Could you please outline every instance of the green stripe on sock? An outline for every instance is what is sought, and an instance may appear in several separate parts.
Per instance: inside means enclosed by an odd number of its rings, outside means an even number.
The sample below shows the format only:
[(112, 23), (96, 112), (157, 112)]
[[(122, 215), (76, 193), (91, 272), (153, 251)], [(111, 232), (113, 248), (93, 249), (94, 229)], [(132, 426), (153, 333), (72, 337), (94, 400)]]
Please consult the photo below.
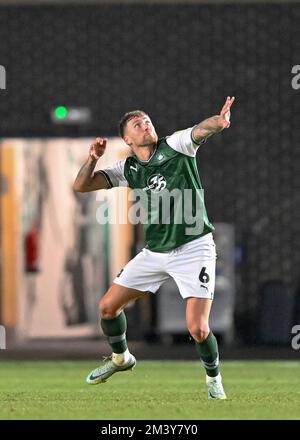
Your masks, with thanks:
[(123, 310), (117, 317), (110, 319), (101, 319), (101, 327), (104, 334), (108, 337), (108, 341), (114, 353), (123, 353), (127, 348), (126, 333), (127, 327), (127, 323), (126, 316)]
[(200, 343), (196, 341), (195, 342), (196, 349), (200, 357), (204, 367), (208, 376), (213, 377), (217, 376), (219, 373), (219, 359), (218, 344), (216, 338), (211, 331), (208, 336), (204, 341)]

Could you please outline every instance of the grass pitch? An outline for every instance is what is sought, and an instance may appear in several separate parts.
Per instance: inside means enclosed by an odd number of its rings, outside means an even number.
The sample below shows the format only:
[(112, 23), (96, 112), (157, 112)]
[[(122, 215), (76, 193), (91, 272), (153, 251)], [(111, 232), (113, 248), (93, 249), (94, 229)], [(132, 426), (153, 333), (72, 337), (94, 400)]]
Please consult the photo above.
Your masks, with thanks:
[(207, 399), (204, 372), (199, 362), (153, 361), (139, 361), (133, 372), (117, 373), (104, 384), (92, 386), (85, 383), (85, 378), (91, 369), (96, 367), (98, 363), (77, 361), (28, 362), (4, 361), (0, 364), (0, 419), (89, 419), (108, 420), (137, 419), (150, 420), (161, 419), (168, 420), (249, 419), (300, 419), (300, 362), (285, 362), (281, 361), (271, 362), (222, 362), (223, 382), (229, 400), (223, 401), (211, 401)]

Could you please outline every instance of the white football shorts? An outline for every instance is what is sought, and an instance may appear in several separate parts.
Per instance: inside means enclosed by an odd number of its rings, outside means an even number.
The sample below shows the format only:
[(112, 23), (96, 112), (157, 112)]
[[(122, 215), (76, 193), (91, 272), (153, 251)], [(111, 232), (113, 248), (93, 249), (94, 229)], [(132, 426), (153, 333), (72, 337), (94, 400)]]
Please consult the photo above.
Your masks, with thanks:
[(166, 280), (173, 278), (177, 285), (181, 295), (184, 298), (192, 297), (213, 299), (215, 284), (216, 251), (212, 232), (168, 252), (161, 253), (151, 251), (145, 248), (130, 261), (120, 272), (113, 282), (122, 286), (139, 290), (143, 292), (150, 292), (155, 293)]

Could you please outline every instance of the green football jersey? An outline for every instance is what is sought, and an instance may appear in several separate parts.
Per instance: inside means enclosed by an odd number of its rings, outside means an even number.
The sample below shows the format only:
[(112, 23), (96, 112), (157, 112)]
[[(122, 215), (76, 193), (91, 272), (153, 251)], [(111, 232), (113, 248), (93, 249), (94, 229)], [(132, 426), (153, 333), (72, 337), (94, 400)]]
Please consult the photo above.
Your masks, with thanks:
[(160, 139), (153, 154), (148, 161), (142, 161), (134, 154), (123, 161), (118, 162), (117, 166), (101, 170), (106, 177), (111, 187), (116, 186), (125, 180), (128, 186), (133, 189), (137, 208), (132, 208), (132, 213), (139, 215), (141, 207), (144, 214), (143, 221), (146, 248), (155, 252), (167, 252), (211, 232), (214, 228), (208, 219), (204, 201), (203, 191), (200, 180), (195, 157), (198, 145), (191, 139), (191, 129), (175, 133), (169, 137)]

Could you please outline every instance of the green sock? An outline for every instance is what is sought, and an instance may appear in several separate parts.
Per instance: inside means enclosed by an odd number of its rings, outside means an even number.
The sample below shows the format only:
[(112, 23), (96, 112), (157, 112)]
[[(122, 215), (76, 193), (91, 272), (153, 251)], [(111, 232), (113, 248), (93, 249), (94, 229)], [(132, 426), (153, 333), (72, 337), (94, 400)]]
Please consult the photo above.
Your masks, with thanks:
[(123, 310), (117, 317), (110, 319), (101, 319), (101, 327), (104, 334), (108, 337), (108, 341), (114, 353), (123, 353), (127, 348), (126, 333), (127, 327), (127, 323), (126, 316)]
[(217, 340), (216, 339), (212, 332), (210, 332), (207, 338), (203, 342), (199, 342), (195, 341), (196, 349), (201, 359), (201, 361), (205, 369), (208, 376), (213, 377), (217, 376), (219, 373), (219, 357)]

